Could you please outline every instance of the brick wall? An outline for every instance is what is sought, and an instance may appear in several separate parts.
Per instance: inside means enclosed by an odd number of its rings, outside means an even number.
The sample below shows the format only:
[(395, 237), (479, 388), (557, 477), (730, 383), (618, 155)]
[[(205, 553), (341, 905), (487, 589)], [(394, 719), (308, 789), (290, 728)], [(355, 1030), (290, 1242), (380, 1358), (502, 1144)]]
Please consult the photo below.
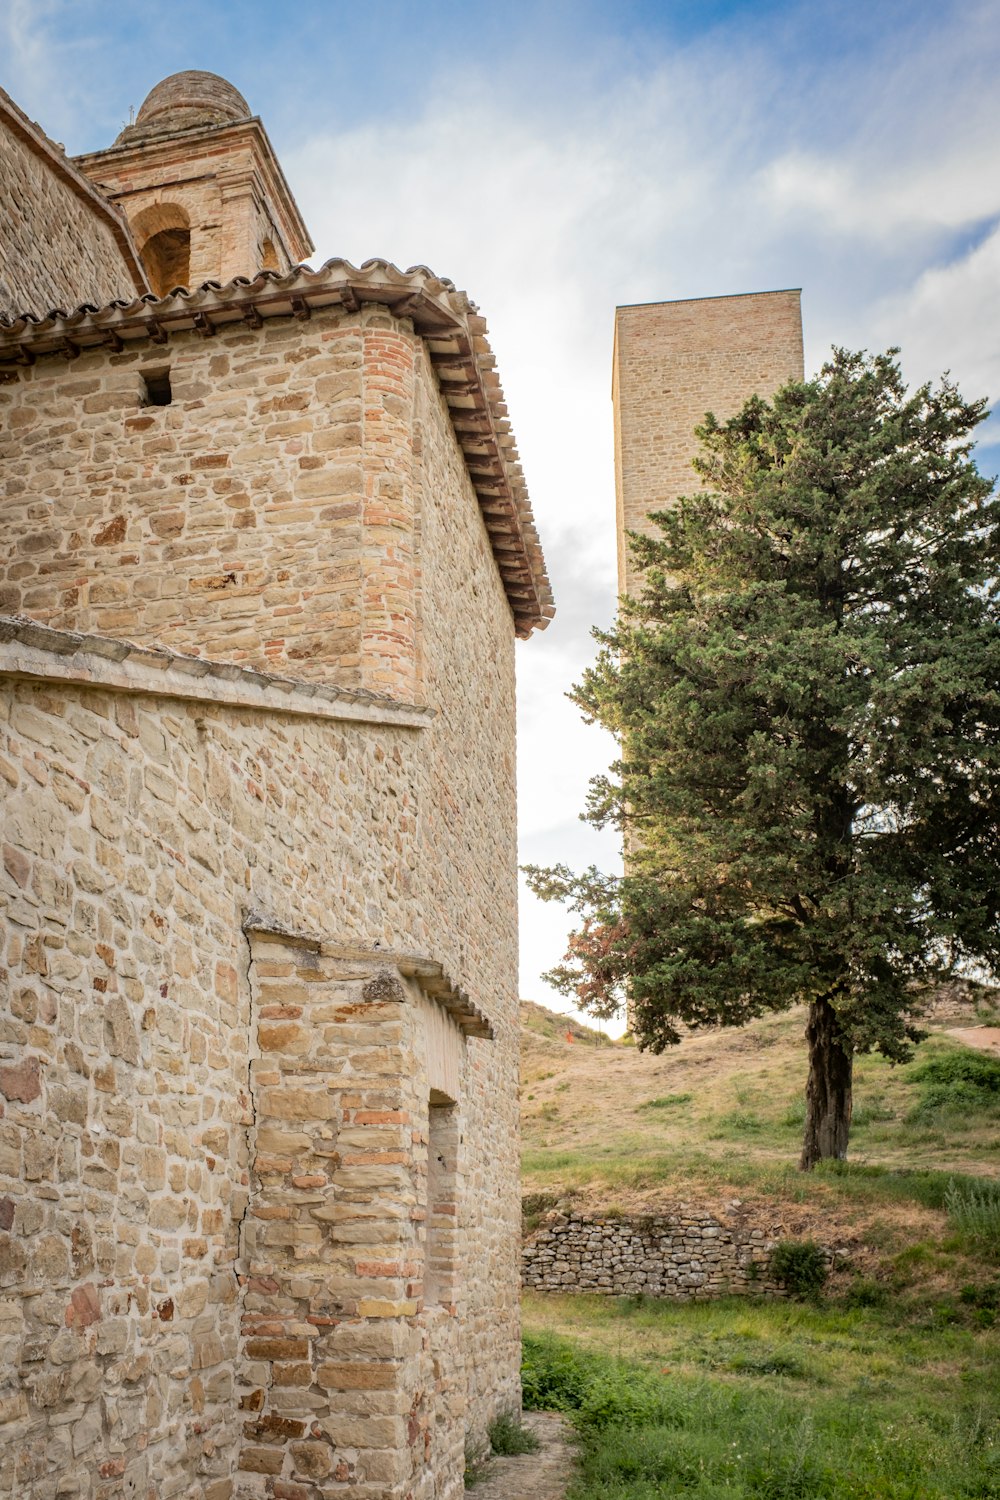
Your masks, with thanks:
[[(190, 263), (184, 284), (195, 288), (210, 279), (225, 283), (238, 275), (253, 276), (265, 264), (264, 247), (268, 240), (274, 251), (274, 268), (283, 272), (306, 257), (313, 248), (260, 122), (248, 120), (216, 128), (128, 140), (140, 127), (125, 131), (114, 147), (75, 158), (81, 170), (126, 214), (141, 252), (149, 236), (172, 221), (185, 223), (190, 232)], [(173, 286), (156, 288), (161, 295), (173, 290)]]
[(690, 466), (697, 447), (693, 431), (710, 409), (722, 420), (734, 414), (753, 393), (769, 396), (785, 381), (803, 378), (803, 355), (799, 291), (774, 292), (619, 307), (616, 312), (613, 389), (620, 592), (630, 592), (636, 582), (624, 532), (649, 530), (648, 512), (668, 508), (682, 495), (695, 491), (700, 482)]

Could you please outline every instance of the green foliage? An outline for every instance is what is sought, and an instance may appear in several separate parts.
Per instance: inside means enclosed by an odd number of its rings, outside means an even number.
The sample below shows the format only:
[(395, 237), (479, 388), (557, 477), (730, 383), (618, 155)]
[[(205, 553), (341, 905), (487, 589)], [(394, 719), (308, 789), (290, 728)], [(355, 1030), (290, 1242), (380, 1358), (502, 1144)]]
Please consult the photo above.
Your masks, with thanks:
[(982, 1109), (1000, 1105), (1000, 1061), (969, 1049), (961, 1049), (931, 1056), (909, 1070), (909, 1079), (920, 1087), (920, 1100), (915, 1113), (927, 1114), (944, 1109)]
[(522, 1398), (525, 1409), (571, 1412), (580, 1408), (587, 1387), (589, 1376), (586, 1358), (564, 1341), (545, 1335), (525, 1335), (523, 1343), (522, 1370)]
[(781, 1240), (775, 1245), (769, 1256), (768, 1267), (771, 1276), (785, 1286), (787, 1290), (798, 1296), (817, 1296), (828, 1278), (828, 1266), (824, 1254), (814, 1241)]
[[(659, 1325), (677, 1352), (699, 1345), (702, 1322), (732, 1340), (746, 1316), (738, 1306), (678, 1310), (651, 1308), (642, 1313), (642, 1332), (655, 1340), (646, 1360), (617, 1357), (598, 1348), (551, 1334), (529, 1334), (525, 1341), (525, 1389), (540, 1398), (530, 1403), (566, 1412), (580, 1435), (580, 1468), (567, 1500), (657, 1500), (672, 1494), (695, 1500), (990, 1500), (1000, 1498), (1000, 1429), (996, 1382), (988, 1365), (976, 1396), (925, 1379), (924, 1366), (953, 1341), (967, 1350), (971, 1340), (990, 1336), (943, 1327), (920, 1335), (900, 1325), (899, 1313), (859, 1297), (857, 1313), (773, 1308), (770, 1319), (807, 1318), (798, 1328), (785, 1326), (786, 1341), (776, 1350), (765, 1343), (723, 1359), (718, 1377), (662, 1366), (654, 1331)], [(848, 1361), (836, 1390), (819, 1379), (803, 1385), (810, 1361), (797, 1353), (824, 1345)], [(900, 1370), (912, 1367), (913, 1390), (898, 1391), (895, 1364), (891, 1380), (873, 1380), (868, 1373), (874, 1358), (883, 1368), (893, 1349)], [(627, 1328), (637, 1314), (605, 1308), (602, 1315)]]
[(945, 1193), (944, 1204), (950, 1222), (966, 1239), (1000, 1256), (1000, 1181), (963, 1184), (951, 1180)]
[(647, 1100), (638, 1107), (644, 1110), (659, 1110), (672, 1109), (690, 1101), (694, 1096), (689, 1092), (679, 1092)]
[(862, 1128), (870, 1124), (886, 1122), (895, 1119), (895, 1110), (878, 1095), (855, 1103), (852, 1115), (852, 1125), (857, 1128)]
[(538, 1438), (515, 1418), (508, 1415), (500, 1415), (489, 1425), (488, 1434), (493, 1454), (497, 1456), (514, 1456), (537, 1452), (539, 1445)]
[[(567, 901), (581, 919), (564, 964), (548, 977), (596, 1015), (611, 1015), (627, 997), (637, 1038), (654, 1052), (679, 1041), (679, 1024), (740, 1024), (803, 999), (822, 1009), (830, 1024), (811, 1040), (813, 1063), (873, 1050), (904, 1061), (915, 1038), (914, 984), (931, 984), (970, 960), (994, 971), (1000, 962), (1000, 885), (994, 873), (1000, 818), (1000, 503), (971, 461), (971, 436), (986, 406), (964, 401), (950, 381), (908, 395), (893, 357), (836, 352), (817, 380), (785, 386), (769, 404), (756, 398), (725, 425), (709, 416), (699, 432), (704, 490), (654, 518), (659, 534), (632, 538), (645, 585), (609, 632), (597, 632), (601, 654), (572, 695), (586, 716), (620, 737), (622, 756), (590, 789), (588, 820), (620, 829), (630, 847), (629, 869), (623, 877), (531, 868), (528, 881), (539, 896)], [(837, 1106), (845, 1134), (850, 1069)]]
[(844, 1305), (849, 1308), (884, 1308), (888, 1302), (890, 1295), (889, 1289), (881, 1282), (868, 1278), (856, 1277), (845, 1293), (843, 1299)]

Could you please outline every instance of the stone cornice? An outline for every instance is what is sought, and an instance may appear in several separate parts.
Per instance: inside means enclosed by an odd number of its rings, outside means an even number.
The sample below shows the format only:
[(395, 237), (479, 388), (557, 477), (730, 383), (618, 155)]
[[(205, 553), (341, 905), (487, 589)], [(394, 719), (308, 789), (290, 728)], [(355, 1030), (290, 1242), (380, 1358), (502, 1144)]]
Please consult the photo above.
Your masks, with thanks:
[(57, 630), (18, 616), (0, 616), (0, 676), (50, 682), (54, 681), (133, 695), (185, 700), (268, 713), (416, 729), (424, 728), (434, 718), (434, 710), (369, 694), (291, 678), (101, 636)]
[(212, 282), (159, 299), (149, 295), (129, 303), (116, 302), (98, 310), (87, 305), (69, 313), (57, 310), (39, 318), (29, 313), (0, 324), (0, 363), (32, 364), (39, 356), (58, 355), (71, 359), (86, 349), (109, 348), (116, 351), (150, 340), (164, 346), (172, 333), (195, 331), (204, 336), (241, 322), (256, 330), (275, 317), (307, 318), (325, 307), (355, 312), (367, 302), (385, 306), (397, 317), (409, 319), (425, 343), (481, 508), (519, 637), (546, 626), (555, 611), (551, 591), (485, 322), (467, 296), (423, 266), (403, 271), (381, 259), (368, 260), (359, 268), (341, 259), (331, 259), (317, 271), (299, 265), (285, 275), (263, 270), (251, 280), (239, 277), (223, 286)]
[(9, 130), (43, 161), (56, 177), (87, 205), (96, 216), (105, 223), (112, 233), (138, 295), (148, 293), (149, 285), (124, 215), (103, 196), (48, 136), (16, 104), (4, 90), (0, 87), (0, 118)]

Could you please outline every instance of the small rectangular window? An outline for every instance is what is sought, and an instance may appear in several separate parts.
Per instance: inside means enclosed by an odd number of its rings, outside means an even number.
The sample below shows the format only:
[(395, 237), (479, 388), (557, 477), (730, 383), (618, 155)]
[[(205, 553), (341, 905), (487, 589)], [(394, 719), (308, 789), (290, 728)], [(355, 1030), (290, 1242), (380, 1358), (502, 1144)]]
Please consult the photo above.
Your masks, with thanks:
[(155, 371), (146, 371), (143, 376), (144, 390), (143, 405), (164, 406), (171, 404), (172, 398), (169, 369)]
[(457, 1216), (458, 1120), (455, 1102), (432, 1089), (429, 1110), (427, 1188), (427, 1226), (424, 1295), (426, 1305), (452, 1305), (456, 1299), (458, 1223)]

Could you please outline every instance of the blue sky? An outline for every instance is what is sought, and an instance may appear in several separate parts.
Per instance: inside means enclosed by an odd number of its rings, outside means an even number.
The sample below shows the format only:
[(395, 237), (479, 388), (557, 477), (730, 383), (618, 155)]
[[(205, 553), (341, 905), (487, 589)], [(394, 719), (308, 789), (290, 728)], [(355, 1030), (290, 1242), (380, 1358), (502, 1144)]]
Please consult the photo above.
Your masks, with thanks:
[[(921, 381), (949, 368), (966, 394), (1000, 398), (1000, 9), (994, 0), (799, 0), (636, 0), (535, 3), (371, 3), (175, 0), (168, 7), (92, 0), (0, 0), (0, 83), (72, 153), (107, 145), (156, 81), (180, 68), (206, 68), (230, 78), (264, 119), (317, 244), (317, 258), (384, 256), (401, 264), (426, 263), (470, 292), (488, 319), (555, 588), (559, 617), (545, 634), (519, 648), (522, 848), (525, 860), (612, 863), (614, 843), (578, 823), (588, 777), (604, 766), (613, 748), (561, 696), (592, 656), (588, 626), (609, 621), (614, 607), (614, 499), (609, 388), (613, 308), (619, 303), (802, 286), (807, 368), (814, 371), (833, 342), (855, 347), (901, 346), (907, 377)], [(551, 1001), (538, 973), (561, 956), (566, 926), (558, 912), (523, 899), (522, 993)], [(981, 466), (1000, 470), (1000, 420), (986, 428)]]

